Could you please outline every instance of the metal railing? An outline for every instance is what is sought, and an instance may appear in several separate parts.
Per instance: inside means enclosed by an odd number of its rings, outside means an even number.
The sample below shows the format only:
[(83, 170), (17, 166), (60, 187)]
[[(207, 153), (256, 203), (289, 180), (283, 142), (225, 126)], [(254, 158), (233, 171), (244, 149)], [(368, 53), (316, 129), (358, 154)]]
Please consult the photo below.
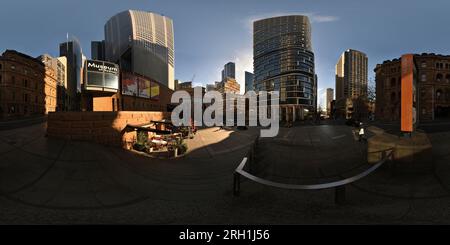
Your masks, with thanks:
[(299, 184), (290, 184), (275, 182), (258, 177), (244, 170), (246, 164), (250, 172), (252, 171), (252, 167), (255, 157), (255, 153), (258, 142), (258, 138), (256, 138), (250, 149), (239, 165), (234, 172), (233, 189), (233, 195), (238, 197), (240, 190), (241, 176), (260, 184), (277, 188), (295, 190), (320, 190), (324, 189), (335, 188), (335, 203), (342, 204), (345, 202), (345, 185), (352, 183), (363, 178), (373, 172), (386, 162), (388, 159), (392, 159), (394, 148), (391, 148), (379, 151), (372, 152), (368, 152), (368, 154), (381, 153), (381, 160), (371, 166), (371, 167), (364, 171), (351, 177), (336, 181), (326, 183), (305, 185)]

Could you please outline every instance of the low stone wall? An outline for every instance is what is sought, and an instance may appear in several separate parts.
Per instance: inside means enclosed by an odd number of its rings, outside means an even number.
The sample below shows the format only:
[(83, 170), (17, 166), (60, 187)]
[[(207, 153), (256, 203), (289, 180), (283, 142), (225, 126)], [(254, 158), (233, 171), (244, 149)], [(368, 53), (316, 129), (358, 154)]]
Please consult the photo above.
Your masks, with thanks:
[(127, 143), (133, 140), (135, 136), (135, 132), (126, 130), (126, 124), (140, 124), (149, 122), (152, 120), (160, 120), (170, 118), (170, 113), (166, 112), (132, 111), (120, 111), (118, 112), (52, 112), (48, 114), (47, 136), (50, 137), (69, 140), (88, 141), (106, 145), (111, 145), (116, 146), (127, 147)]
[[(392, 161), (399, 164), (399, 169), (403, 172), (421, 172), (433, 169), (433, 164), (432, 145), (427, 135), (422, 132), (414, 132), (412, 137), (401, 137), (383, 132), (381, 132), (369, 139), (368, 146), (368, 152), (376, 152), (393, 148), (394, 149)], [(374, 163), (382, 159), (381, 152), (374, 154), (368, 154), (368, 163)]]

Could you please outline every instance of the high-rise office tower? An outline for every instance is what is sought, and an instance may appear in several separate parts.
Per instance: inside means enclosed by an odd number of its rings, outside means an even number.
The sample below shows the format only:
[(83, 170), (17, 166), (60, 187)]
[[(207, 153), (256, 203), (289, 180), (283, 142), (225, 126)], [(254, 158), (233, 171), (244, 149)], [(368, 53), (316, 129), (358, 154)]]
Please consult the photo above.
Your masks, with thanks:
[(361, 96), (367, 95), (368, 70), (368, 59), (365, 53), (356, 50), (348, 49), (341, 55), (336, 65), (336, 73), (335, 71), (336, 79), (336, 100), (349, 99), (355, 99)]
[(175, 89), (174, 76), (174, 46), (173, 23), (170, 18), (151, 12), (132, 10), (128, 10), (117, 14), (109, 19), (105, 26), (105, 48), (106, 60), (120, 64), (122, 70), (136, 73), (153, 79), (167, 86), (172, 89)]
[(333, 101), (334, 97), (334, 90), (331, 88), (327, 88), (326, 93), (326, 109), (328, 114), (330, 114), (331, 110), (331, 102)]
[(231, 62), (228, 62), (228, 63), (224, 65), (224, 69), (222, 71), (222, 82), (224, 79), (225, 81), (227, 77), (235, 79), (235, 63)]
[(316, 102), (316, 90), (317, 82), (314, 69), (314, 53), (312, 52), (311, 37), (311, 28), (309, 20), (307, 16), (297, 15), (283, 16), (259, 20), (253, 23), (254, 84), (255, 91), (279, 91), (280, 95), (280, 104), (283, 114), (281, 119), (294, 120), (298, 118), (302, 119), (306, 111), (315, 111)]
[(66, 84), (67, 84), (66, 89), (67, 100), (66, 101), (67, 110), (72, 111), (77, 111), (81, 109), (80, 104), (80, 99), (81, 87), (82, 79), (83, 57), (81, 46), (79, 42), (76, 38), (72, 38), (72, 39), (60, 44), (60, 56), (64, 56), (67, 60), (66, 69), (66, 75), (67, 79)]
[(245, 71), (245, 92), (249, 91), (253, 91), (254, 90), (253, 87), (254, 74), (249, 72)]
[(97, 60), (104, 61), (105, 59), (105, 42), (104, 40), (102, 41), (92, 41), (91, 44), (91, 59), (93, 60)]

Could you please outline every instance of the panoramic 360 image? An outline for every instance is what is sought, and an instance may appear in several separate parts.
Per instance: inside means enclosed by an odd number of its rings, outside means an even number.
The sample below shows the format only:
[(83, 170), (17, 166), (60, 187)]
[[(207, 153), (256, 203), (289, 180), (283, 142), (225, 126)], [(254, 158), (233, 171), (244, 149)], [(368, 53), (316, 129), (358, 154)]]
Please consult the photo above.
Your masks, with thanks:
[[(268, 240), (272, 238), (271, 225), (352, 224), (450, 224), (450, 13), (450, 2), (441, 0), (426, 1), (288, 0), (99, 0), (93, 1), (39, 0), (2, 0), (0, 4), (0, 225), (106, 224), (179, 225), (174, 234), (178, 240)], [(224, 225), (220, 232), (209, 233), (206, 227), (194, 225)]]

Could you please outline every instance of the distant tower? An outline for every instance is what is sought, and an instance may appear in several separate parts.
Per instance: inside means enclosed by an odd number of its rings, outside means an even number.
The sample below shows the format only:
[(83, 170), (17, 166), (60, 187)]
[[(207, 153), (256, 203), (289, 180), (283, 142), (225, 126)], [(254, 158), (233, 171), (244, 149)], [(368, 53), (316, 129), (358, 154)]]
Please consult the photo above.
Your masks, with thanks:
[(245, 92), (249, 91), (253, 91), (254, 90), (253, 87), (254, 74), (249, 72), (245, 71)]
[(355, 50), (349, 49), (344, 52), (340, 57), (336, 65), (336, 87), (335, 85), (336, 92), (336, 100), (347, 99), (354, 99), (367, 94), (368, 70), (368, 59), (365, 53)]
[(326, 93), (326, 106), (327, 114), (330, 115), (331, 111), (331, 104), (334, 98), (334, 90), (331, 88), (327, 88)]
[(68, 42), (62, 43), (60, 45), (60, 56), (66, 57), (67, 61), (66, 71), (67, 81), (66, 93), (68, 98), (66, 102), (67, 110), (72, 111), (77, 111), (81, 110), (80, 103), (81, 84), (82, 80), (83, 56), (81, 46), (79, 42), (76, 38), (72, 38), (72, 40), (68, 40)]
[(93, 60), (97, 60), (104, 61), (106, 57), (105, 56), (105, 42), (104, 40), (102, 41), (92, 41), (91, 44), (91, 59)]
[(222, 71), (222, 82), (224, 79), (225, 81), (227, 77), (235, 79), (235, 63), (231, 62), (227, 62), (229, 63), (225, 64), (224, 69)]

